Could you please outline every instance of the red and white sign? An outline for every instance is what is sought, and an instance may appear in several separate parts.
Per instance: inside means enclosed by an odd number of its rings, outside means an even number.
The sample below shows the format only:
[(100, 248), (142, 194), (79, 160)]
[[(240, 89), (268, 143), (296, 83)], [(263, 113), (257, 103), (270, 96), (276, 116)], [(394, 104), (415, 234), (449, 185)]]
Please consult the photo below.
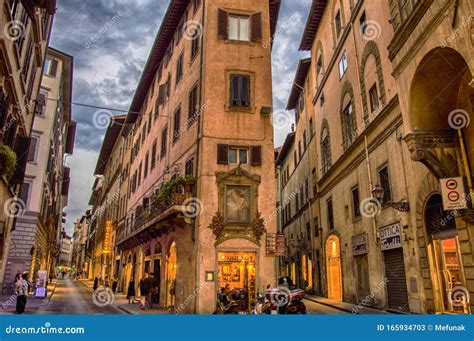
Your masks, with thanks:
[(467, 201), (465, 196), (463, 178), (461, 177), (454, 177), (452, 178), (440, 179), (441, 190), (442, 194), (443, 202), (443, 206), (445, 210), (450, 210), (467, 209)]

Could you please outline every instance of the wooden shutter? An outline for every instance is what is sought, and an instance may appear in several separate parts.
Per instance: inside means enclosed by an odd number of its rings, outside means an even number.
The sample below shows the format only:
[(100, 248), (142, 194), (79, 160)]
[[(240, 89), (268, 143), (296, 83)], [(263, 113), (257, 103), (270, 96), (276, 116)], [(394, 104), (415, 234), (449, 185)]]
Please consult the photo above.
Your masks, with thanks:
[(255, 145), (257, 146), (251, 146), (251, 165), (254, 166), (260, 166), (262, 163), (262, 149), (260, 145)]
[(228, 145), (224, 144), (218, 144), (217, 147), (217, 163), (220, 164), (228, 164)]
[(10, 183), (15, 184), (22, 184), (24, 179), (29, 149), (30, 141), (30, 137), (18, 136), (15, 147), (15, 152), (17, 156), (17, 161), (15, 169)]
[(254, 14), (251, 17), (251, 41), (253, 42), (257, 41), (262, 40), (262, 14), (263, 13), (259, 12)]
[(162, 105), (164, 102), (165, 86), (165, 84), (161, 84), (163, 85), (159, 85), (158, 97), (158, 101), (157, 99), (159, 105)]
[(61, 195), (64, 196), (68, 196), (69, 191), (70, 179), (70, 168), (68, 167), (64, 167), (62, 183), (61, 190)]
[(58, 61), (54, 59), (52, 59), (51, 62), (51, 66), (50, 75), (54, 77), (55, 76), (56, 76), (58, 64)]
[(76, 122), (72, 122), (72, 123), (68, 125), (67, 131), (66, 142), (65, 153), (68, 154), (73, 155), (75, 137), (76, 129)]
[(224, 39), (228, 39), (228, 13), (222, 9), (218, 9), (218, 35), (219, 37)]

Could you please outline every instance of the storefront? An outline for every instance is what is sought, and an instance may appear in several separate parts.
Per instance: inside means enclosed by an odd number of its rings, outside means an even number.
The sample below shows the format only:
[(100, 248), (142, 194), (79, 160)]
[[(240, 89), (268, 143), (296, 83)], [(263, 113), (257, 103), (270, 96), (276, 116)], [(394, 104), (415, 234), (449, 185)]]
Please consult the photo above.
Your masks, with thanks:
[(172, 242), (170, 246), (169, 251), (167, 256), (166, 277), (166, 307), (174, 307), (175, 305), (176, 284), (177, 272), (177, 247), (175, 242)]
[(354, 261), (356, 265), (356, 289), (357, 301), (366, 304), (371, 304), (367, 301), (371, 298), (370, 291), (369, 269), (368, 262), (368, 238), (367, 233), (362, 233), (352, 237), (352, 246)]
[(256, 292), (256, 271), (257, 266), (256, 261), (258, 255), (254, 252), (218, 252), (218, 287), (220, 291), (227, 286), (231, 289), (245, 289), (248, 293), (248, 299), (247, 306), (250, 307), (255, 304)]
[(432, 280), (437, 282), (434, 286), (437, 292), (438, 302), (441, 312), (452, 313), (469, 313), (469, 302), (455, 301), (456, 291), (460, 293), (462, 298), (463, 290), (468, 296), (464, 275), (464, 271), (461, 256), (455, 218), (450, 216), (448, 212), (443, 210), (441, 195), (437, 194), (430, 197), (425, 210), (425, 223), (428, 234), (431, 241), (429, 245), (430, 254), (432, 261), (430, 262), (432, 275)]
[(401, 228), (399, 223), (395, 223), (390, 225), (379, 228), (378, 233), (380, 241), (380, 246), (384, 256), (385, 273), (388, 302), (388, 308), (391, 309), (401, 311), (408, 311), (409, 307), (404, 260), (401, 235)]

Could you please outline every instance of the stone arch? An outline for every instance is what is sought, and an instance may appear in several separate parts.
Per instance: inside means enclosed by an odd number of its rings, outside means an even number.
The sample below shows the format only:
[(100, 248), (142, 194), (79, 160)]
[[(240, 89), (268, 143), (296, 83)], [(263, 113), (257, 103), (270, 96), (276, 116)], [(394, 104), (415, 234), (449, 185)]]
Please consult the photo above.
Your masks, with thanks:
[[(343, 143), (344, 150), (350, 146), (357, 136), (357, 126), (356, 113), (354, 99), (355, 99), (354, 94), (353, 88), (349, 81), (346, 80), (343, 85), (341, 90), (340, 105), (340, 114), (342, 131)], [(343, 113), (346, 104), (344, 101), (347, 95), (349, 96), (352, 103), (352, 113), (350, 122), (346, 122)]]
[(361, 61), (360, 72), (360, 81), (362, 96), (362, 101), (364, 113), (364, 120), (368, 118), (369, 114), (368, 103), (366, 91), (365, 76), (365, 68), (368, 57), (372, 55), (374, 56), (376, 63), (376, 69), (378, 85), (378, 89), (380, 93), (380, 99), (384, 107), (386, 103), (386, 94), (384, 82), (382, 66), (380, 54), (377, 44), (373, 40), (369, 40), (365, 46)]
[(341, 236), (335, 231), (328, 235), (325, 241), (324, 246), (324, 256), (326, 268), (327, 292), (329, 298), (333, 298), (339, 300), (343, 300), (343, 280), (342, 249), (342, 245)]

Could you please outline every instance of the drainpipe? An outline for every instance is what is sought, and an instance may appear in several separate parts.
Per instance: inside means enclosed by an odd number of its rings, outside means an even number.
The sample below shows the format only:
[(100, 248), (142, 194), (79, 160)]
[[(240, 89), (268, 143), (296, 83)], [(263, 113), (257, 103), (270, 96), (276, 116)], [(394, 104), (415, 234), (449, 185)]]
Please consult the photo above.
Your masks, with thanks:
[[(205, 38), (204, 40), (205, 30), (205, 23), (206, 1), (202, 1), (202, 13), (201, 17), (202, 33), (201, 40), (200, 63), (200, 73), (199, 77), (200, 81), (199, 93), (200, 91), (199, 102), (199, 108), (203, 109), (202, 108), (202, 102), (204, 90), (203, 70), (204, 64), (204, 46)], [(199, 236), (197, 223), (197, 219), (195, 217), (192, 229), (192, 239), (197, 247), (196, 256), (196, 290), (198, 290), (200, 286), (199, 284), (200, 280), (200, 260), (198, 259), (199, 255)], [(200, 155), (202, 140), (202, 134), (201, 130), (203, 126), (201, 120), (203, 120), (203, 111), (201, 110), (198, 116), (197, 129), (197, 136), (196, 165), (196, 178), (198, 178), (198, 174), (200, 167)], [(200, 304), (200, 295), (196, 295), (195, 304), (195, 312), (198, 313)], [(196, 181), (196, 185), (194, 191), (195, 197), (200, 191), (199, 181)]]

